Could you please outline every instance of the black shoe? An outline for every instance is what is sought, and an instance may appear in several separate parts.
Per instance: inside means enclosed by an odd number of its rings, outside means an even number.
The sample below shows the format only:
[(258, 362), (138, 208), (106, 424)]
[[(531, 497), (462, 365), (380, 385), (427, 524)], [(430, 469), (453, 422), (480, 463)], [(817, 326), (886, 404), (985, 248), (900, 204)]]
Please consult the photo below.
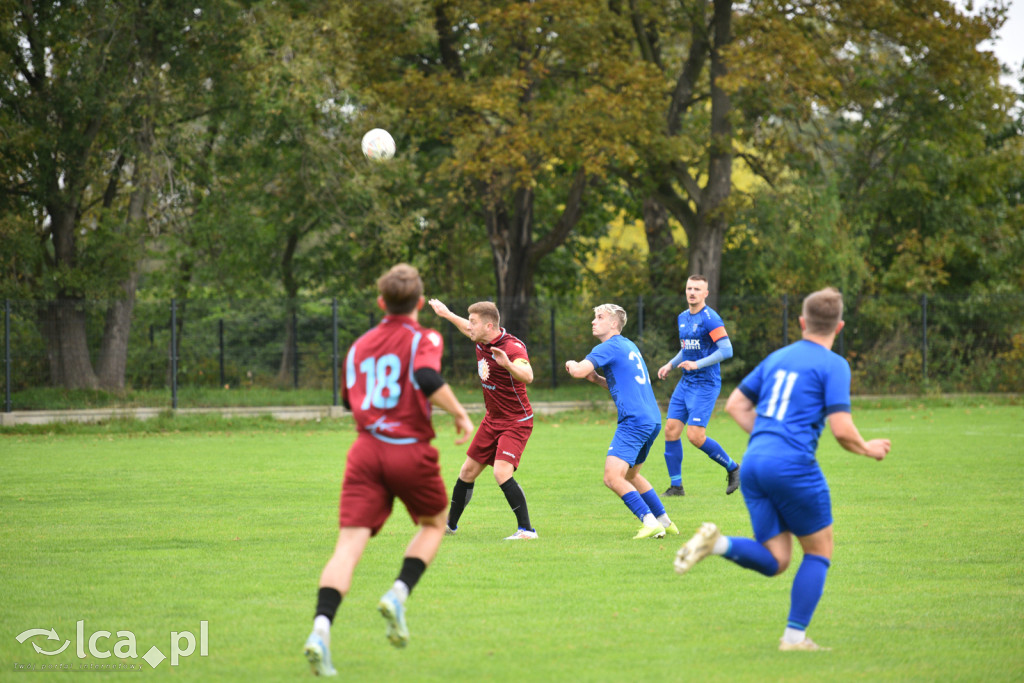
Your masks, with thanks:
[(727, 473), (727, 485), (726, 494), (729, 495), (736, 491), (740, 487), (739, 465), (735, 469)]
[(661, 495), (666, 496), (684, 496), (685, 494), (683, 486), (679, 485), (680, 486), (671, 486)]

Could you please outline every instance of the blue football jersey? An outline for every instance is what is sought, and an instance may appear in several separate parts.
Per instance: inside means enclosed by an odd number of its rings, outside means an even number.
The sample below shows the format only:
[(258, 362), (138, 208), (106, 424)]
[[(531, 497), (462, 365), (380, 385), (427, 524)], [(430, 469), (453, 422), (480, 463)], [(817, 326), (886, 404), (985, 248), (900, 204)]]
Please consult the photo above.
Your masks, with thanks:
[[(723, 321), (719, 314), (708, 306), (704, 306), (698, 313), (692, 315), (688, 309), (680, 313), (677, 320), (680, 347), (683, 355), (681, 361), (697, 361), (708, 356), (716, 350), (716, 342), (727, 335)], [(715, 363), (707, 367), (696, 371), (684, 372), (680, 381), (693, 382), (712, 382), (721, 385), (720, 363)]]
[(850, 391), (851, 373), (849, 363), (842, 357), (817, 343), (801, 340), (772, 353), (743, 380), (739, 388), (756, 406), (757, 415), (746, 454), (755, 453), (810, 460), (814, 460), (818, 442), (828, 415), (837, 412), (849, 412), (851, 408)]
[(595, 367), (598, 373), (605, 377), (612, 398), (618, 410), (618, 419), (620, 423), (628, 420), (640, 424), (652, 424), (661, 422), (661, 414), (651, 385), (650, 374), (641, 352), (631, 340), (617, 334), (594, 347), (586, 357)]

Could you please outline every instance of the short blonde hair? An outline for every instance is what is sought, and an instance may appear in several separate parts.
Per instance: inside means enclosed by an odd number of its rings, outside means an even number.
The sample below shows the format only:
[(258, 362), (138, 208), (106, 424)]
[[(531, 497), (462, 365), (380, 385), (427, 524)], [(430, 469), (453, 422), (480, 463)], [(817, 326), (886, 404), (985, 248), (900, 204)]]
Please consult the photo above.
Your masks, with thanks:
[(624, 329), (627, 321), (627, 314), (624, 308), (615, 304), (607, 303), (594, 307), (593, 310), (595, 314), (602, 312), (610, 315), (613, 319), (617, 320), (619, 324), (618, 328), (620, 332)]
[(833, 333), (838, 323), (842, 320), (843, 304), (842, 294), (836, 289), (831, 286), (808, 295), (803, 301), (802, 312), (807, 331), (812, 334), (825, 335)]
[(500, 327), (500, 314), (498, 308), (493, 302), (486, 301), (482, 301), (471, 304), (467, 309), (469, 314), (475, 314), (485, 322), (492, 322), (496, 327)]

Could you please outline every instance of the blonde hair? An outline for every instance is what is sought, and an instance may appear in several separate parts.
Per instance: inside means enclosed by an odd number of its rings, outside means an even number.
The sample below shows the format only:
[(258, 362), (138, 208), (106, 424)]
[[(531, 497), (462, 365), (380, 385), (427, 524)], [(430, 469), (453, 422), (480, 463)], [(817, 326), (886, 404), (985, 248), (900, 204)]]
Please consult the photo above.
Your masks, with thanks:
[(842, 294), (836, 289), (831, 286), (808, 295), (803, 301), (802, 312), (807, 331), (812, 334), (821, 335), (827, 335), (833, 333), (836, 327), (842, 318), (843, 308)]
[(394, 266), (377, 280), (377, 286), (388, 313), (397, 315), (408, 314), (415, 310), (423, 293), (423, 283), (416, 268), (408, 264), (401, 263)]
[(625, 327), (627, 320), (627, 314), (624, 308), (615, 304), (606, 303), (593, 308), (594, 313), (603, 312), (613, 317), (619, 324), (618, 330), (621, 332)]
[(467, 309), (469, 314), (475, 314), (485, 322), (489, 322), (493, 323), (495, 327), (500, 327), (500, 314), (498, 308), (494, 303), (487, 301), (482, 301), (471, 304)]

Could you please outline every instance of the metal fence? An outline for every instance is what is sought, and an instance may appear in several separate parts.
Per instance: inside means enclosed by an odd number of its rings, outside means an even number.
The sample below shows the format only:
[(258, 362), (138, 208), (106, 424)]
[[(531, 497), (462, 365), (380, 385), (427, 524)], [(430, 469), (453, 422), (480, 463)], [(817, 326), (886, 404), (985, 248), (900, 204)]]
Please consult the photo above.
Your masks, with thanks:
[[(177, 391), (186, 387), (275, 387), (323, 391), (324, 402), (338, 403), (340, 360), (353, 340), (382, 317), (373, 302), (330, 299), (303, 300), (242, 300), (136, 301), (127, 346), (125, 388), (166, 390), (171, 407), (177, 407)], [(1024, 392), (1024, 294), (956, 297), (847, 297), (845, 316), (846, 326), (833, 348), (852, 363), (855, 393), (915, 393), (933, 391)], [(3, 410), (17, 410), (21, 393), (53, 385), (56, 348), (53, 301), (7, 300), (3, 302)], [(769, 352), (801, 337), (798, 319), (802, 296), (723, 298), (718, 305), (736, 354), (722, 366), (723, 383), (734, 386)], [(589, 328), (595, 301), (536, 299), (532, 304), (528, 330), (509, 330), (525, 338), (535, 368), (536, 382), (554, 388), (568, 381), (562, 366), (567, 358), (581, 359), (595, 343)], [(675, 319), (686, 303), (679, 297), (638, 297), (632, 301), (617, 301), (630, 315), (624, 334), (638, 343), (652, 371), (676, 354)], [(472, 382), (476, 369), (474, 344), (426, 308), (419, 321), (442, 332), (445, 338), (444, 376), (452, 382)], [(88, 301), (74, 304), (84, 323), (90, 360), (96, 362), (110, 302)], [(446, 300), (451, 309), (464, 315), (471, 300)]]

